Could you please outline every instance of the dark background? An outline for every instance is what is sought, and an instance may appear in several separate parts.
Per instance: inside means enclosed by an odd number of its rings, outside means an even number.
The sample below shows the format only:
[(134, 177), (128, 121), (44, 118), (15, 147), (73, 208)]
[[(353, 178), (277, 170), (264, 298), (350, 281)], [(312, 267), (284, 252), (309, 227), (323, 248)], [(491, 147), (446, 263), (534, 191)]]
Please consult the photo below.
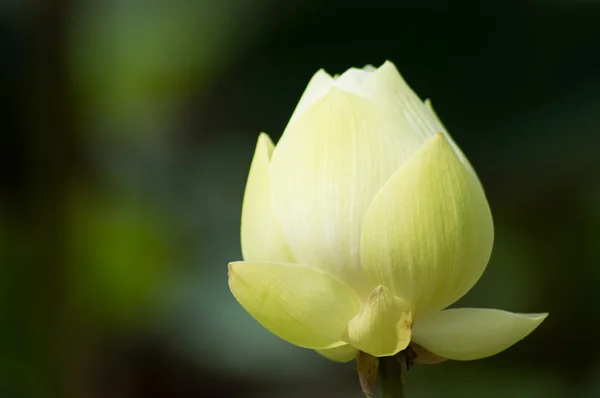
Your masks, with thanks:
[(276, 141), (311, 75), (322, 67), (333, 74), (355, 66), (393, 61), (421, 98), (431, 98), (443, 122), (474, 165), (486, 190), (495, 220), (496, 238), (492, 260), (482, 280), (459, 304), (524, 312), (550, 312), (549, 318), (530, 337), (505, 352), (485, 360), (417, 367), (407, 375), (408, 397), (600, 397), (600, 175), (600, 2), (595, 0), (445, 1), (122, 0), (36, 1), (4, 0), (0, 5), (2, 107), (0, 161), (0, 397), (170, 397), (361, 397), (353, 364), (337, 364), (279, 340), (256, 324), (233, 299), (227, 287), (226, 264), (240, 258), (239, 221), (245, 180), (258, 133), (265, 130)]

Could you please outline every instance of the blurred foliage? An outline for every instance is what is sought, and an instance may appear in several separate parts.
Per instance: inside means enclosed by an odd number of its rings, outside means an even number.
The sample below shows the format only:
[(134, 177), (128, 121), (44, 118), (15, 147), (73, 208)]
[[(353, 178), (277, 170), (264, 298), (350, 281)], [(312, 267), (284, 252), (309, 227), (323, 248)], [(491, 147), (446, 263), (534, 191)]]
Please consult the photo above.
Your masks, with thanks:
[(137, 323), (144, 320), (142, 314), (155, 311), (169, 281), (169, 275), (173, 270), (172, 263), (177, 261), (177, 257), (173, 251), (174, 236), (157, 211), (151, 211), (144, 202), (127, 200), (122, 198), (102, 197), (104, 194), (90, 195), (76, 195), (72, 200), (67, 221), (67, 244), (71, 251), (69, 260), (73, 269), (69, 272), (67, 285), (70, 289), (67, 300), (75, 304), (78, 313), (99, 317), (101, 319), (87, 319), (88, 322)]
[[(244, 25), (243, 21), (261, 9), (259, 0), (253, 7), (244, 7), (241, 2), (212, 0), (196, 2), (183, 0), (146, 2), (137, 0), (112, 1), (83, 1), (74, 8), (72, 22), (69, 28), (70, 65), (77, 90), (83, 100), (84, 109), (90, 113), (94, 123), (125, 123), (133, 117), (142, 118), (152, 117), (153, 112), (174, 113), (173, 102), (185, 95), (191, 95), (204, 87), (215, 69), (229, 61), (236, 55), (229, 44), (235, 32)], [(237, 36), (236, 40), (248, 40), (252, 35)], [(240, 7), (247, 8), (248, 15), (235, 10)]]
[(6, 42), (0, 62), (4, 113), (0, 162), (0, 396), (5, 397), (361, 397), (353, 364), (332, 364), (312, 352), (289, 345), (265, 331), (231, 298), (226, 281), (226, 263), (240, 258), (239, 221), (244, 184), (258, 132), (265, 131), (277, 140), (311, 74), (320, 68), (339, 74), (349, 67), (393, 61), (420, 96), (432, 98), (438, 114), (476, 168), (488, 195), (496, 225), (496, 246), (487, 273), (459, 305), (550, 312), (550, 317), (534, 335), (498, 356), (481, 361), (418, 367), (407, 375), (409, 397), (592, 397), (600, 395), (600, 346), (595, 309), (600, 302), (600, 245), (600, 161), (594, 152), (600, 143), (600, 53), (593, 50), (600, 44), (599, 1), (491, 2), (316, 0), (299, 1), (257, 0), (144, 1), (140, 0), (59, 0), (43, 2), (8, 1), (1, 4), (0, 29)]

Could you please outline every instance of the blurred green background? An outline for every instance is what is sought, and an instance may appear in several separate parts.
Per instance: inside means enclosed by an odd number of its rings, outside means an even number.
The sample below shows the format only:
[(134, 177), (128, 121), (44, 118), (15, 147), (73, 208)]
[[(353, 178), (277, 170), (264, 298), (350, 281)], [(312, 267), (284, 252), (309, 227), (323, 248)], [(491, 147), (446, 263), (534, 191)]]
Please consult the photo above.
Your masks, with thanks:
[(140, 0), (4, 0), (0, 5), (2, 108), (0, 161), (0, 397), (102, 397), (155, 398), (230, 397), (361, 397), (354, 364), (336, 364), (279, 340), (255, 323), (232, 298), (227, 287), (226, 264), (240, 258), (239, 223), (244, 185), (258, 133), (264, 130), (277, 140), (312, 73), (322, 67), (333, 74), (351, 67), (393, 61), (421, 98), (431, 98), (442, 120), (474, 165), (486, 189), (495, 220), (496, 240), (492, 260), (481, 281), (459, 304), (527, 312), (549, 311), (551, 315), (532, 336), (505, 352), (485, 360), (417, 367), (407, 375), (408, 397), (600, 397), (600, 157), (600, 2), (595, 0), (424, 1)]

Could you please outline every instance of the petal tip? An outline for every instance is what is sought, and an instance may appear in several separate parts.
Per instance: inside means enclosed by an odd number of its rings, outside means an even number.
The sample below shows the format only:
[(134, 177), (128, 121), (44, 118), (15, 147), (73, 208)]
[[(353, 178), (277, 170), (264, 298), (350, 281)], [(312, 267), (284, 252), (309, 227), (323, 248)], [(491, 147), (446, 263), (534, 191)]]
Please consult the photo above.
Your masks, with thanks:
[(313, 76), (314, 77), (321, 76), (332, 79), (334, 78), (323, 68), (320, 68)]
[(445, 134), (442, 132), (437, 132), (437, 133), (427, 140), (425, 144), (424, 144), (422, 148), (428, 148), (436, 150), (441, 150), (447, 147), (451, 150), (451, 147), (447, 139)]
[(274, 147), (274, 144), (270, 137), (267, 133), (263, 132), (262, 131), (259, 135), (256, 146), (256, 151), (258, 151), (262, 149), (265, 149), (268, 155), (270, 156)]
[(234, 270), (235, 262), (230, 262), (228, 265), (228, 278), (231, 279), (232, 274)]
[(367, 72), (372, 72), (376, 71), (377, 68), (373, 67), (375, 66), (371, 64), (365, 64), (361, 70)]
[(272, 143), (272, 141), (270, 137), (267, 133), (263, 132), (262, 131), (259, 135), (259, 139), (258, 137), (259, 142), (270, 143)]
[(233, 277), (237, 272), (239, 270), (239, 266), (240, 266), (245, 262), (241, 261), (234, 261), (236, 262), (232, 262), (228, 263), (228, 277), (230, 282)]
[(388, 78), (391, 78), (396, 81), (400, 84), (400, 88), (404, 89), (409, 86), (397, 67), (393, 62), (387, 60), (379, 67), (378, 71)]
[(537, 313), (532, 315), (533, 319), (539, 322), (540, 323), (542, 322), (548, 317), (549, 313), (545, 312), (547, 313)]
[(398, 71), (397, 67), (396, 66), (393, 62), (389, 60), (385, 60), (383, 64), (379, 67), (382, 68), (391, 68), (397, 71)]

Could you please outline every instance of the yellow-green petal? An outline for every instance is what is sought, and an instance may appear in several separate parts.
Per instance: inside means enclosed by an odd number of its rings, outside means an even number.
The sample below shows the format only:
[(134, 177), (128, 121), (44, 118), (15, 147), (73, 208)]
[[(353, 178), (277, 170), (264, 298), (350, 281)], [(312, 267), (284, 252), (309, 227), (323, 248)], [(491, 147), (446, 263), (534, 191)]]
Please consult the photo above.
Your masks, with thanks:
[(380, 285), (370, 294), (363, 308), (349, 323), (343, 337), (344, 341), (373, 356), (391, 356), (406, 348), (410, 341), (412, 320), (408, 304), (402, 300), (394, 296), (390, 290)]
[(258, 262), (235, 262), (229, 264), (229, 285), (233, 294), (242, 307), (263, 326), (274, 334), (291, 343), (305, 348), (320, 349), (337, 347), (346, 344), (341, 341), (341, 336), (348, 322), (360, 309), (362, 304), (360, 299), (348, 285), (334, 277), (320, 270), (298, 264)]
[(280, 227), (279, 222), (272, 206), (270, 174), (269, 166), (270, 158), (274, 148), (273, 144), (268, 135), (262, 133), (259, 137), (250, 169), (245, 191), (242, 211), (241, 228), (241, 243), (243, 256), (246, 261), (266, 261), (295, 262)]
[(333, 87), (335, 80), (325, 70), (321, 69), (315, 73), (309, 82), (292, 115), (289, 123), (291, 123), (319, 99), (329, 92), (329, 90)]
[(321, 355), (330, 360), (337, 362), (348, 362), (355, 359), (359, 353), (358, 349), (347, 344), (341, 346), (333, 348), (318, 350), (315, 351)]
[(426, 315), (416, 321), (413, 330), (413, 341), (435, 354), (448, 359), (459, 360), (471, 360), (483, 358), (494, 355), (510, 347), (527, 336), (545, 319), (548, 314), (519, 314), (493, 309), (451, 309)]
[(355, 286), (367, 295), (374, 285), (363, 288), (365, 279), (360, 266), (359, 250), (363, 219), (370, 202), (381, 187), (408, 157), (422, 145), (422, 141), (412, 135), (409, 129), (397, 115), (355, 94), (333, 87), (329, 92), (315, 103), (288, 126), (274, 152), (271, 161), (272, 188), (274, 204), (281, 226), (293, 255), (297, 262), (325, 269)]
[(427, 141), (398, 171), (386, 184), (374, 199), (366, 216), (361, 245), (362, 264), (365, 271), (377, 283), (386, 283), (396, 295), (411, 303), (414, 317), (425, 312), (443, 309), (463, 296), (478, 280), (486, 267), (493, 245), (493, 226), (490, 210), (484, 193), (477, 178), (468, 165), (461, 162), (443, 134), (439, 133)]

